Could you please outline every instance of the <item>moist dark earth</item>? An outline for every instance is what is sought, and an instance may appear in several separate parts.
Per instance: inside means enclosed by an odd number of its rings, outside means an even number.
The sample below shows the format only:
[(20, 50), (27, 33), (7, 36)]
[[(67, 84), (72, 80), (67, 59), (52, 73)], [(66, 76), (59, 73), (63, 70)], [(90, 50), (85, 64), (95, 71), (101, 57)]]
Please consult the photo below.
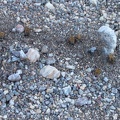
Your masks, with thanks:
[[(87, 1), (82, 1), (80, 2), (76, 0), (75, 1), (53, 2), (52, 3), (55, 8), (51, 10), (45, 6), (47, 2), (40, 2), (36, 5), (39, 2), (29, 1), (25, 2), (19, 1), (13, 2), (7, 1), (7, 4), (3, 0), (0, 4), (0, 32), (5, 32), (5, 38), (0, 39), (0, 119), (13, 120), (17, 119), (20, 120), (80, 120), (120, 120), (120, 10), (120, 2), (117, 0), (111, 0), (106, 3), (103, 0), (99, 1), (98, 6), (94, 5)], [(101, 26), (106, 24), (110, 24), (108, 25), (116, 32), (117, 36), (117, 47), (115, 51), (115, 62), (112, 64), (108, 62), (106, 56), (103, 56), (101, 52), (100, 40), (97, 31)], [(51, 53), (57, 61), (51, 65), (59, 70), (66, 73), (65, 77), (61, 75), (58, 79), (52, 80), (45, 78), (40, 75), (40, 70), (43, 66), (47, 65), (46, 62)], [(12, 54), (11, 49), (17, 51), (23, 50), (26, 54), (29, 48), (38, 48), (40, 55), (40, 59), (36, 62), (31, 64), (29, 60), (21, 60), (19, 59), (15, 61), (11, 58), (15, 55)], [(11, 31), (18, 23), (24, 26), (28, 25), (30, 28), (30, 36), (24, 36), (24, 32), (20, 33)], [(21, 80), (16, 82), (12, 82), (8, 80), (8, 76), (16, 72), (18, 69), (22, 70)], [(76, 105), (76, 100), (80, 97), (87, 97), (91, 102), (90, 104), (86, 104), (81, 106)], [(74, 36), (78, 34), (81, 34), (81, 39), (74, 44), (70, 44), (69, 41), (70, 36)], [(69, 85), (71, 86), (71, 93), (67, 96), (63, 92), (63, 88)], [(44, 54), (40, 51), (44, 45), (48, 45), (48, 53)], [(75, 69), (68, 69), (64, 66), (68, 63), (71, 65), (75, 66)], [(96, 51), (92, 54), (88, 52), (91, 47), (96, 47)], [(96, 75), (94, 73), (95, 69), (100, 69), (100, 73)], [(76, 78), (77, 79), (83, 82), (79, 84), (75, 82)], [(53, 88), (53, 92), (47, 92), (48, 88)], [(38, 27), (41, 31), (37, 33), (34, 31)], [(41, 92), (39, 89), (43, 86), (46, 88)], [(105, 18), (103, 11), (107, 12), (107, 17)], [(84, 85), (86, 87), (80, 90), (80, 86)], [(106, 76), (109, 81), (103, 81)], [(66, 101), (68, 97), (72, 101)], [(23, 17), (26, 21), (24, 22), (22, 21)], [(7, 100), (7, 95), (11, 97)], [(11, 100), (15, 101), (11, 105)], [(74, 105), (72, 102), (73, 99)]]

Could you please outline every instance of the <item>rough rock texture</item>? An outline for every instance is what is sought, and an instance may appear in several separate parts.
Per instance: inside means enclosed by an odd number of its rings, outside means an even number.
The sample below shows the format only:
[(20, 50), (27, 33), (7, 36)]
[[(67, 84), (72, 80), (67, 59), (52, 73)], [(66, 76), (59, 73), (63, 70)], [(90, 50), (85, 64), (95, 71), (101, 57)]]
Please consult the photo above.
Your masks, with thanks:
[(110, 55), (108, 54), (113, 54), (115, 49), (117, 45), (117, 37), (114, 30), (113, 31), (110, 27), (106, 26), (101, 26), (98, 30), (99, 33), (101, 38), (102, 46), (104, 50), (105, 54)]

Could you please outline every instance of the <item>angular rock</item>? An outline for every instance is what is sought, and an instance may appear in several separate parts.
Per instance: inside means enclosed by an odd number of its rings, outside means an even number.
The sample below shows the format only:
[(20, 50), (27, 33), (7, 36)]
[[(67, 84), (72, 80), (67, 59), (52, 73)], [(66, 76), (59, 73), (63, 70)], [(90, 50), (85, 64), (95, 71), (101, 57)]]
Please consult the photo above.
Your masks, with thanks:
[(22, 59), (26, 59), (27, 57), (23, 50), (22, 50), (18, 53), (20, 53), (20, 58)]
[(11, 74), (8, 78), (9, 81), (14, 81), (12, 82), (17, 81), (18, 81), (22, 78), (21, 77), (18, 73), (14, 74)]
[(14, 51), (11, 51), (14, 56), (16, 57), (20, 57), (20, 52), (18, 51), (12, 50)]
[(98, 1), (99, 0), (89, 0), (91, 4), (96, 5), (97, 7)]
[(101, 47), (102, 45), (104, 52), (106, 55), (113, 54), (115, 49), (117, 45), (117, 37), (114, 31), (114, 29), (113, 31), (110, 27), (106, 26), (101, 26), (98, 30), (98, 32), (100, 36), (100, 42), (102, 43)]
[(22, 75), (22, 70), (20, 69), (15, 72), (20, 75), (21, 73)]
[(29, 62), (35, 62), (40, 58), (40, 54), (39, 53), (36, 49), (32, 48), (30, 48), (26, 54), (28, 59), (31, 61)]
[(46, 66), (44, 66), (40, 71), (40, 73), (43, 77), (51, 79), (58, 78), (60, 75), (60, 71), (55, 68), (55, 67), (48, 65)]
[(41, 52), (44, 53), (48, 53), (48, 46), (44, 45), (42, 48)]
[(67, 97), (70, 93), (71, 91), (71, 86), (66, 86), (68, 87), (63, 88), (64, 93)]
[(87, 51), (92, 54), (93, 53), (96, 51), (96, 47), (92, 47)]
[(15, 28), (17, 32), (22, 33), (24, 31), (24, 27), (22, 25), (18, 24)]
[(49, 2), (47, 3), (46, 3), (45, 7), (46, 7), (51, 10), (55, 10), (55, 7)]
[(56, 62), (55, 58), (53, 57), (49, 57), (46, 62), (48, 65), (53, 64)]

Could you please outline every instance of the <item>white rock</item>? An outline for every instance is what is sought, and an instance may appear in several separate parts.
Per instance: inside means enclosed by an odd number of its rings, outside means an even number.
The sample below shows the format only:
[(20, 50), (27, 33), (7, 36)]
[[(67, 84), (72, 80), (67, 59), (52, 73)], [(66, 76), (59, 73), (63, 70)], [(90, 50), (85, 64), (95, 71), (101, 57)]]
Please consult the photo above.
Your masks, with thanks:
[(21, 73), (22, 75), (22, 70), (20, 69), (15, 72), (20, 75)]
[(16, 32), (16, 28), (14, 28), (13, 27), (12, 32)]
[(100, 33), (100, 38), (102, 45), (101, 47), (103, 47), (104, 52), (106, 55), (113, 54), (115, 49), (117, 45), (117, 37), (114, 31), (115, 30), (113, 30), (108, 26), (101, 26), (98, 30), (99, 35)]
[(18, 24), (15, 28), (17, 32), (22, 33), (24, 31), (24, 27), (22, 25)]
[(58, 78), (60, 75), (60, 71), (58, 71), (55, 67), (48, 65), (46, 66), (45, 66), (40, 70), (40, 74), (44, 77), (46, 78), (53, 79)]
[(14, 104), (14, 100), (11, 99), (10, 101), (10, 105), (13, 106)]
[(45, 7), (46, 7), (51, 10), (55, 10), (55, 7), (49, 2), (47, 3), (46, 3)]
[(66, 76), (66, 72), (61, 72), (62, 77), (65, 77)]
[(4, 95), (8, 94), (9, 92), (10, 91), (6, 90), (4, 91)]
[(29, 62), (35, 62), (40, 58), (40, 54), (39, 54), (38, 50), (34, 49), (35, 48), (30, 48), (26, 54), (28, 59), (31, 61)]
[(4, 115), (3, 118), (6, 119), (7, 119), (7, 115)]
[(18, 53), (20, 53), (20, 58), (22, 59), (26, 59), (27, 57), (23, 50), (22, 50)]
[(16, 20), (18, 23), (20, 21), (20, 17), (17, 17)]
[(11, 74), (8, 78), (8, 80), (13, 81), (18, 81), (22, 78), (21, 77), (18, 73), (14, 74)]
[(80, 89), (83, 90), (86, 88), (86, 84), (82, 84), (84, 85), (80, 86)]
[(42, 31), (40, 28), (34, 28), (34, 32), (38, 33)]
[(46, 114), (50, 114), (50, 109), (49, 107), (46, 111)]

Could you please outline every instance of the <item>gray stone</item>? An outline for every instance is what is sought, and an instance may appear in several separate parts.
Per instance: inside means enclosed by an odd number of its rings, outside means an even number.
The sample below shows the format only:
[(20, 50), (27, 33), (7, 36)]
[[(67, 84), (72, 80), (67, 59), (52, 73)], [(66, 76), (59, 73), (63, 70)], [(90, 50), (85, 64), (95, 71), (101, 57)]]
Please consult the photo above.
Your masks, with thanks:
[(39, 91), (40, 92), (42, 92), (46, 90), (46, 87), (44, 86), (40, 86)]
[(110, 80), (106, 77), (105, 77), (102, 79), (106, 82), (108, 82)]
[(91, 47), (88, 51), (88, 52), (93, 53), (96, 51), (96, 47)]
[(11, 62), (16, 62), (21, 60), (17, 57), (13, 56), (11, 58)]
[(91, 103), (88, 99), (87, 97), (81, 97), (77, 99), (75, 103), (76, 106), (81, 106), (86, 105)]
[(23, 50), (21, 50), (20, 52), (19, 50), (20, 56), (21, 59), (26, 59), (27, 57)]
[(63, 88), (64, 93), (67, 97), (71, 92), (71, 86), (66, 86), (68, 87)]
[(10, 103), (11, 106), (15, 105), (14, 104), (14, 100), (11, 99), (9, 103)]
[(11, 97), (8, 93), (6, 96), (6, 100), (8, 101), (12, 98)]
[(19, 51), (11, 50), (13, 51), (11, 51), (14, 56), (16, 57), (20, 57), (20, 55)]
[(44, 53), (48, 53), (48, 46), (44, 45), (42, 48), (41, 52)]
[(46, 62), (48, 65), (54, 64), (56, 61), (54, 57), (49, 57)]
[(66, 65), (67, 70), (68, 69), (70, 69), (74, 70), (75, 68), (75, 66), (71, 65)]
[(116, 88), (112, 88), (112, 93), (117, 94), (118, 90)]
[(55, 7), (49, 2), (47, 3), (46, 3), (45, 7), (46, 7), (51, 10), (54, 11), (55, 9)]
[(68, 117), (67, 120), (75, 120), (71, 117)]
[(87, 68), (86, 71), (87, 72), (91, 72), (93, 70), (91, 68)]
[(18, 81), (22, 78), (21, 77), (18, 73), (14, 74), (11, 74), (8, 78), (9, 81)]

